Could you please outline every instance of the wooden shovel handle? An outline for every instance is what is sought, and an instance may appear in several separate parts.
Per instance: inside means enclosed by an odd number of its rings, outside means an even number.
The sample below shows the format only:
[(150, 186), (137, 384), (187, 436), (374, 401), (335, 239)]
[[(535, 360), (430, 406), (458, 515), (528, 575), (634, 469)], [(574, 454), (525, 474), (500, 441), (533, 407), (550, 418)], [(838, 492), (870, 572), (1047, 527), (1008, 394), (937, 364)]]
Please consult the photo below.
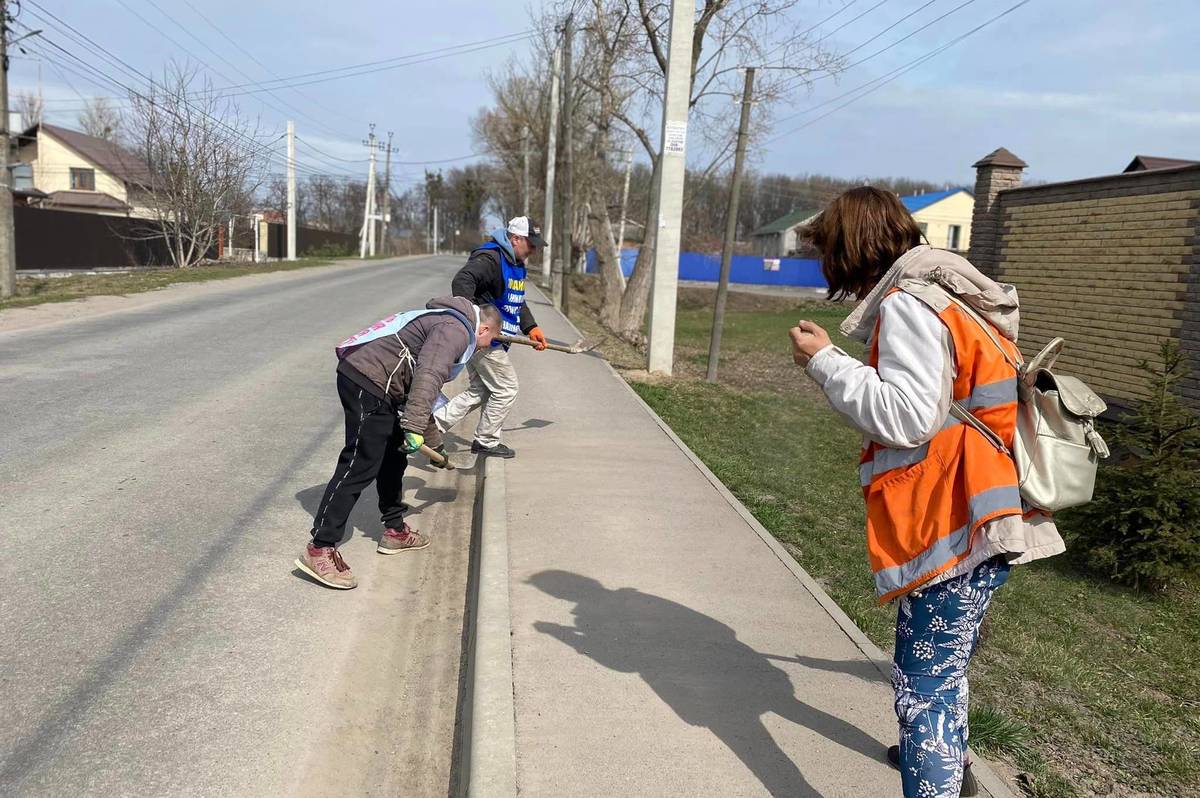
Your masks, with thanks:
[[(518, 344), (536, 348), (539, 344), (526, 336), (508, 335), (502, 335), (497, 338), (503, 343), (512, 344)], [(577, 354), (582, 351), (580, 348), (552, 342), (547, 342), (546, 348), (551, 350), (573, 354)]]
[(419, 450), (422, 454), (426, 455), (434, 464), (442, 465), (449, 470), (453, 470), (454, 466), (450, 463), (449, 459), (443, 456), (429, 446), (422, 444)]

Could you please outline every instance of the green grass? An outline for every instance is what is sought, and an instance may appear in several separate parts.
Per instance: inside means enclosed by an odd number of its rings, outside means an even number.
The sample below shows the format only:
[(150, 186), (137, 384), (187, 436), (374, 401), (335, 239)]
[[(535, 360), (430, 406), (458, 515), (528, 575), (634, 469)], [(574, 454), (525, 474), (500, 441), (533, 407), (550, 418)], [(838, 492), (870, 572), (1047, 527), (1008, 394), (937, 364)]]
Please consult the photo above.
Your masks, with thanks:
[[(1195, 583), (1163, 599), (1137, 594), (1073, 570), (1066, 557), (1016, 567), (990, 612), (985, 637), (972, 668), (973, 744), (1025, 772), (1024, 789), (1040, 798), (1101, 794), (1200, 796), (1200, 598)], [(773, 308), (729, 311), (723, 340), (720, 385), (687, 378), (655, 384), (633, 383), (636, 390), (821, 584), (856, 623), (886, 651), (893, 647), (894, 609), (876, 605), (865, 555), (862, 499), (857, 483), (858, 434), (843, 424), (791, 360), (786, 330), (802, 316), (835, 331), (847, 307), (784, 302)], [(677, 362), (685, 374), (703, 374), (711, 316), (704, 295), (681, 300), (677, 331)], [(836, 342), (856, 355), (862, 348), (835, 335)]]
[(256, 264), (242, 264), (228, 263), (199, 266), (186, 269), (167, 268), (136, 272), (44, 278), (18, 277), (16, 296), (0, 301), (0, 311), (10, 308), (54, 302), (63, 302), (89, 296), (108, 295), (126, 295), (159, 289), (173, 284), (226, 279), (247, 275), (301, 269), (330, 264), (335, 261), (328, 258), (306, 258), (295, 261), (272, 261)]

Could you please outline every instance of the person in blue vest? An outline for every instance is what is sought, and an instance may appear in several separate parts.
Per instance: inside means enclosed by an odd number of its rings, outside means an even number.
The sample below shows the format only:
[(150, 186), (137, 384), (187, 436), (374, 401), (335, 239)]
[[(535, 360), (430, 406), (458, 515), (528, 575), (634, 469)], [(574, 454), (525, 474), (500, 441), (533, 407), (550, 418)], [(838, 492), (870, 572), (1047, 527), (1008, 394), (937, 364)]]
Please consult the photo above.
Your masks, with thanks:
[(444, 456), (444, 449), (437, 449), (431, 415), (443, 385), (463, 370), (477, 349), (488, 349), (500, 329), (500, 312), (493, 306), (478, 307), (465, 298), (445, 297), (432, 299), (424, 309), (398, 313), (373, 324), (337, 345), (337, 386), (345, 417), (345, 445), (313, 519), (312, 539), (295, 565), (328, 588), (347, 589), (355, 588), (358, 582), (338, 550), (348, 519), (363, 489), (375, 481), (384, 531), (376, 551), (387, 555), (426, 548), (430, 540), (403, 521), (402, 482), (409, 455), (418, 451), (430, 434), (430, 444)]
[[(503, 333), (511, 335), (524, 334), (536, 342), (538, 351), (546, 349), (546, 340), (525, 300), (526, 260), (545, 243), (537, 222), (526, 216), (518, 216), (490, 234), (490, 240), (474, 250), (452, 281), (451, 290), (454, 296), (467, 298), (479, 305), (494, 304), (501, 312)], [(490, 347), (480, 347), (467, 365), (471, 385), (433, 413), (436, 423), (443, 432), (454, 426), (478, 405), (483, 404), (471, 449), (473, 453), (511, 458), (515, 456), (514, 450), (502, 443), (500, 436), (503, 423), (517, 395), (519, 384), (506, 345), (494, 341)]]

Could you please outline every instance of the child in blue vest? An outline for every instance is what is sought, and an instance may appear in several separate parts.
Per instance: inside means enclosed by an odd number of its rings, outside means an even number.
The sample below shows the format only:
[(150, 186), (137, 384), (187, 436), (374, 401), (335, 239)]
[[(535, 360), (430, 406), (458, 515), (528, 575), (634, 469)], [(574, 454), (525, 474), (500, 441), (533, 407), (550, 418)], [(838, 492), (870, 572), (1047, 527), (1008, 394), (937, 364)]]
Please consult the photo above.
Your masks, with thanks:
[(341, 589), (353, 589), (358, 582), (336, 548), (343, 538), (346, 522), (363, 489), (375, 481), (384, 533), (376, 551), (385, 555), (428, 547), (430, 541), (403, 521), (402, 482), (408, 455), (418, 451), (431, 424), (431, 412), (444, 384), (460, 373), (477, 349), (488, 349), (500, 329), (500, 312), (490, 305), (480, 308), (459, 296), (432, 299), (425, 308), (389, 316), (337, 345), (337, 386), (345, 414), (345, 443), (336, 468), (316, 512), (311, 541), (295, 565), (325, 586)]

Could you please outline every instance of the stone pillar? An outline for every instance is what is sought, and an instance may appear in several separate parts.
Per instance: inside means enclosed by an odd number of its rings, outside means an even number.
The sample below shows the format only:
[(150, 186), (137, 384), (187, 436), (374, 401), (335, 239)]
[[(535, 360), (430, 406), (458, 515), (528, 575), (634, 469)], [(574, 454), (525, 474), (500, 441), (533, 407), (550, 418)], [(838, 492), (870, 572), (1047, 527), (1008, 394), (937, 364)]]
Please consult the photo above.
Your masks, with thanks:
[(994, 278), (998, 278), (999, 258), (1003, 235), (1002, 204), (998, 195), (1002, 191), (1020, 186), (1022, 170), (1026, 168), (1027, 164), (1005, 148), (999, 148), (972, 165), (977, 172), (971, 233), (969, 259), (983, 273)]

